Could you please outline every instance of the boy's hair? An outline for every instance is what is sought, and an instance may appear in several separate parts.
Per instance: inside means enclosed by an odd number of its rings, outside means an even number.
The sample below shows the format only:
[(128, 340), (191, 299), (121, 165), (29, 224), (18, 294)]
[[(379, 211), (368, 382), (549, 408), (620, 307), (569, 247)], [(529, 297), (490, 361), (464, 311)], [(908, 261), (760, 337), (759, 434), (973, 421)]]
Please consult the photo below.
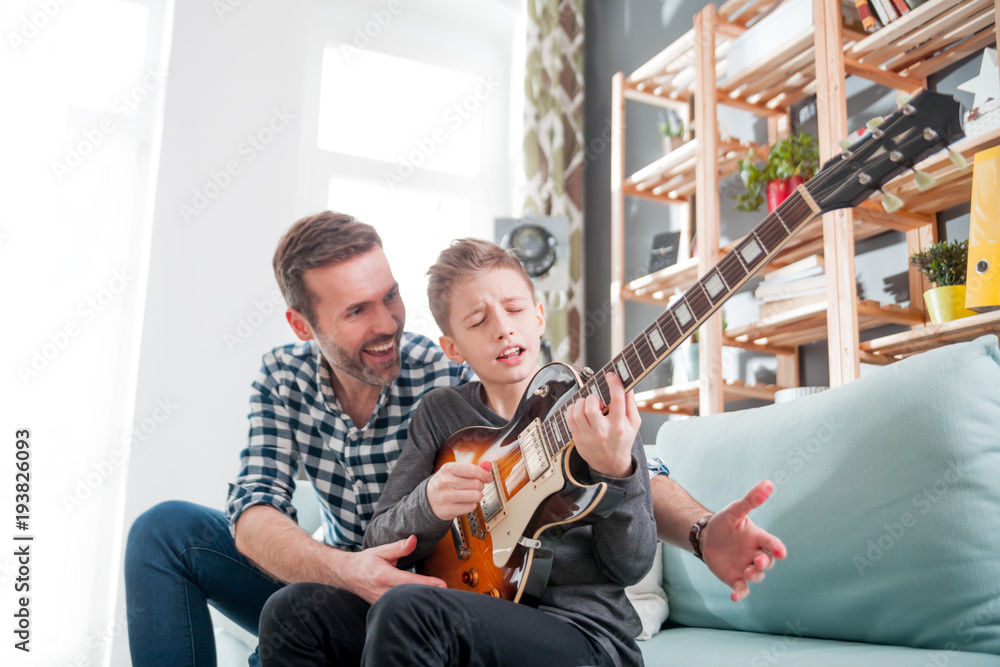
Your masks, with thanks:
[(382, 241), (375, 229), (347, 214), (326, 211), (321, 213), (305, 217), (295, 222), (278, 243), (273, 259), (273, 267), (278, 285), (288, 306), (300, 312), (313, 327), (316, 323), (313, 307), (317, 296), (310, 292), (304, 281), (304, 273), (313, 269), (345, 261), (364, 254), (377, 247), (382, 248)]
[(491, 242), (473, 238), (453, 240), (451, 245), (440, 253), (436, 261), (428, 270), (428, 300), (433, 317), (443, 333), (450, 334), (449, 318), (450, 314), (450, 306), (454, 290), (460, 283), (476, 273), (498, 269), (510, 269), (519, 275), (524, 281), (534, 302), (534, 286), (519, 260), (514, 253)]

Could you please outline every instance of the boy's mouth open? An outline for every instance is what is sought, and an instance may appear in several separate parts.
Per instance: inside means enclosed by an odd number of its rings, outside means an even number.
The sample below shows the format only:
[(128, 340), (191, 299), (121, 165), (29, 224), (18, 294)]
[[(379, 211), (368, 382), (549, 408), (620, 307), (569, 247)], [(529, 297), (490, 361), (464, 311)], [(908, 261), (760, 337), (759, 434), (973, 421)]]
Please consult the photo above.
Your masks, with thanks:
[(501, 352), (496, 358), (496, 360), (502, 363), (513, 365), (519, 363), (523, 358), (525, 352), (524, 348), (517, 346), (510, 346), (501, 351)]

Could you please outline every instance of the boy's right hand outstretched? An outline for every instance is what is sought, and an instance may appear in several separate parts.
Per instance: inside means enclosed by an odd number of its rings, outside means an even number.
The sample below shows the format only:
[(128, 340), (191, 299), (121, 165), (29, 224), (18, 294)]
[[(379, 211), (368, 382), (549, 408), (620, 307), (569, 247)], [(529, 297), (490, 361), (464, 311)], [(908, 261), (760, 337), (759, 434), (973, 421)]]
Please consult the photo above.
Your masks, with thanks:
[(426, 488), (427, 498), (433, 513), (442, 520), (449, 521), (461, 515), (474, 511), (481, 500), (485, 484), (492, 480), (492, 475), (489, 471), (488, 463), (480, 464), (484, 467), (469, 463), (450, 462), (445, 464), (429, 478)]

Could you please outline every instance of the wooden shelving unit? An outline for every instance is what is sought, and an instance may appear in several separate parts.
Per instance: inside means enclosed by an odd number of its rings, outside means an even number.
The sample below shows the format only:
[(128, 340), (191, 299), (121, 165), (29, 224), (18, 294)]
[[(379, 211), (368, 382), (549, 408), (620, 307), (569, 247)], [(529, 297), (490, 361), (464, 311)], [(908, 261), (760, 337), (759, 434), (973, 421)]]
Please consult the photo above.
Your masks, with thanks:
[[(754, 18), (773, 9), (776, 1), (730, 0), (717, 9), (711, 4), (695, 15), (693, 28), (629, 75), (618, 73), (613, 81), (612, 136), (612, 352), (624, 345), (624, 308), (628, 301), (662, 305), (677, 291), (686, 290), (738, 241), (718, 248), (720, 209), (717, 197), (691, 195), (718, 192), (719, 181), (736, 169), (736, 161), (751, 149), (765, 155), (768, 147), (745, 144), (701, 129), (715, 128), (718, 103), (749, 111), (768, 119), (770, 142), (785, 134), (790, 125), (789, 108), (811, 96), (817, 96), (820, 154), (824, 161), (840, 152), (837, 141), (847, 135), (847, 103), (842, 83), (845, 72), (906, 93), (914, 93), (927, 86), (927, 77), (997, 41), (996, 16), (1000, 0), (931, 0), (873, 34), (856, 33), (841, 26), (839, 0), (813, 0), (813, 27), (787, 41), (781, 49), (729, 77), (728, 50)], [(915, 269), (910, 269), (911, 306), (907, 308), (858, 300), (854, 272), (854, 242), (892, 230), (905, 232), (910, 252), (936, 241), (935, 213), (970, 199), (972, 155), (1000, 143), (1000, 130), (955, 144), (971, 165), (960, 170), (942, 152), (917, 166), (935, 177), (937, 186), (919, 193), (909, 176), (900, 177), (884, 188), (907, 202), (904, 210), (886, 214), (877, 195), (855, 209), (830, 213), (801, 230), (764, 271), (816, 254), (826, 256), (827, 302), (791, 311), (723, 333), (717, 314), (703, 325), (701, 339), (701, 382), (640, 393), (642, 410), (678, 414), (721, 412), (727, 401), (750, 397), (767, 399), (781, 386), (745, 385), (720, 378), (722, 345), (774, 353), (778, 356), (778, 385), (791, 386), (798, 384), (797, 346), (825, 339), (829, 341), (831, 385), (855, 380), (861, 363), (886, 363), (935, 345), (972, 338), (981, 333), (1000, 330), (1000, 315), (992, 313), (945, 325), (926, 325), (921, 294), (927, 286)], [(699, 256), (680, 258), (676, 265), (626, 283), (624, 274), (625, 197), (638, 197), (667, 204), (688, 205), (694, 199)], [(624, 172), (625, 100), (692, 112), (698, 137), (628, 176)], [(859, 331), (887, 324), (910, 326), (911, 331), (860, 343)], [(691, 238), (683, 229), (682, 249)]]

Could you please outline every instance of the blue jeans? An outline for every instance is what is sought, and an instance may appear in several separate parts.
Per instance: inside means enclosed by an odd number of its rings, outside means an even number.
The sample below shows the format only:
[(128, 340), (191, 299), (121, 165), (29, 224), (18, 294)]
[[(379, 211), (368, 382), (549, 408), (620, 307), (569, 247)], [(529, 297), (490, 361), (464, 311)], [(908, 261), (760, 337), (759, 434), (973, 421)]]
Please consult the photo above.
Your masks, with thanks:
[(246, 630), (256, 635), (261, 610), (271, 594), (283, 587), (238, 552), (222, 512), (183, 501), (168, 501), (155, 506), (140, 516), (130, 530), (125, 557), (125, 577), (128, 629), (132, 664), (136, 667), (214, 666), (216, 662), (215, 642), (208, 607), (209, 603)]

